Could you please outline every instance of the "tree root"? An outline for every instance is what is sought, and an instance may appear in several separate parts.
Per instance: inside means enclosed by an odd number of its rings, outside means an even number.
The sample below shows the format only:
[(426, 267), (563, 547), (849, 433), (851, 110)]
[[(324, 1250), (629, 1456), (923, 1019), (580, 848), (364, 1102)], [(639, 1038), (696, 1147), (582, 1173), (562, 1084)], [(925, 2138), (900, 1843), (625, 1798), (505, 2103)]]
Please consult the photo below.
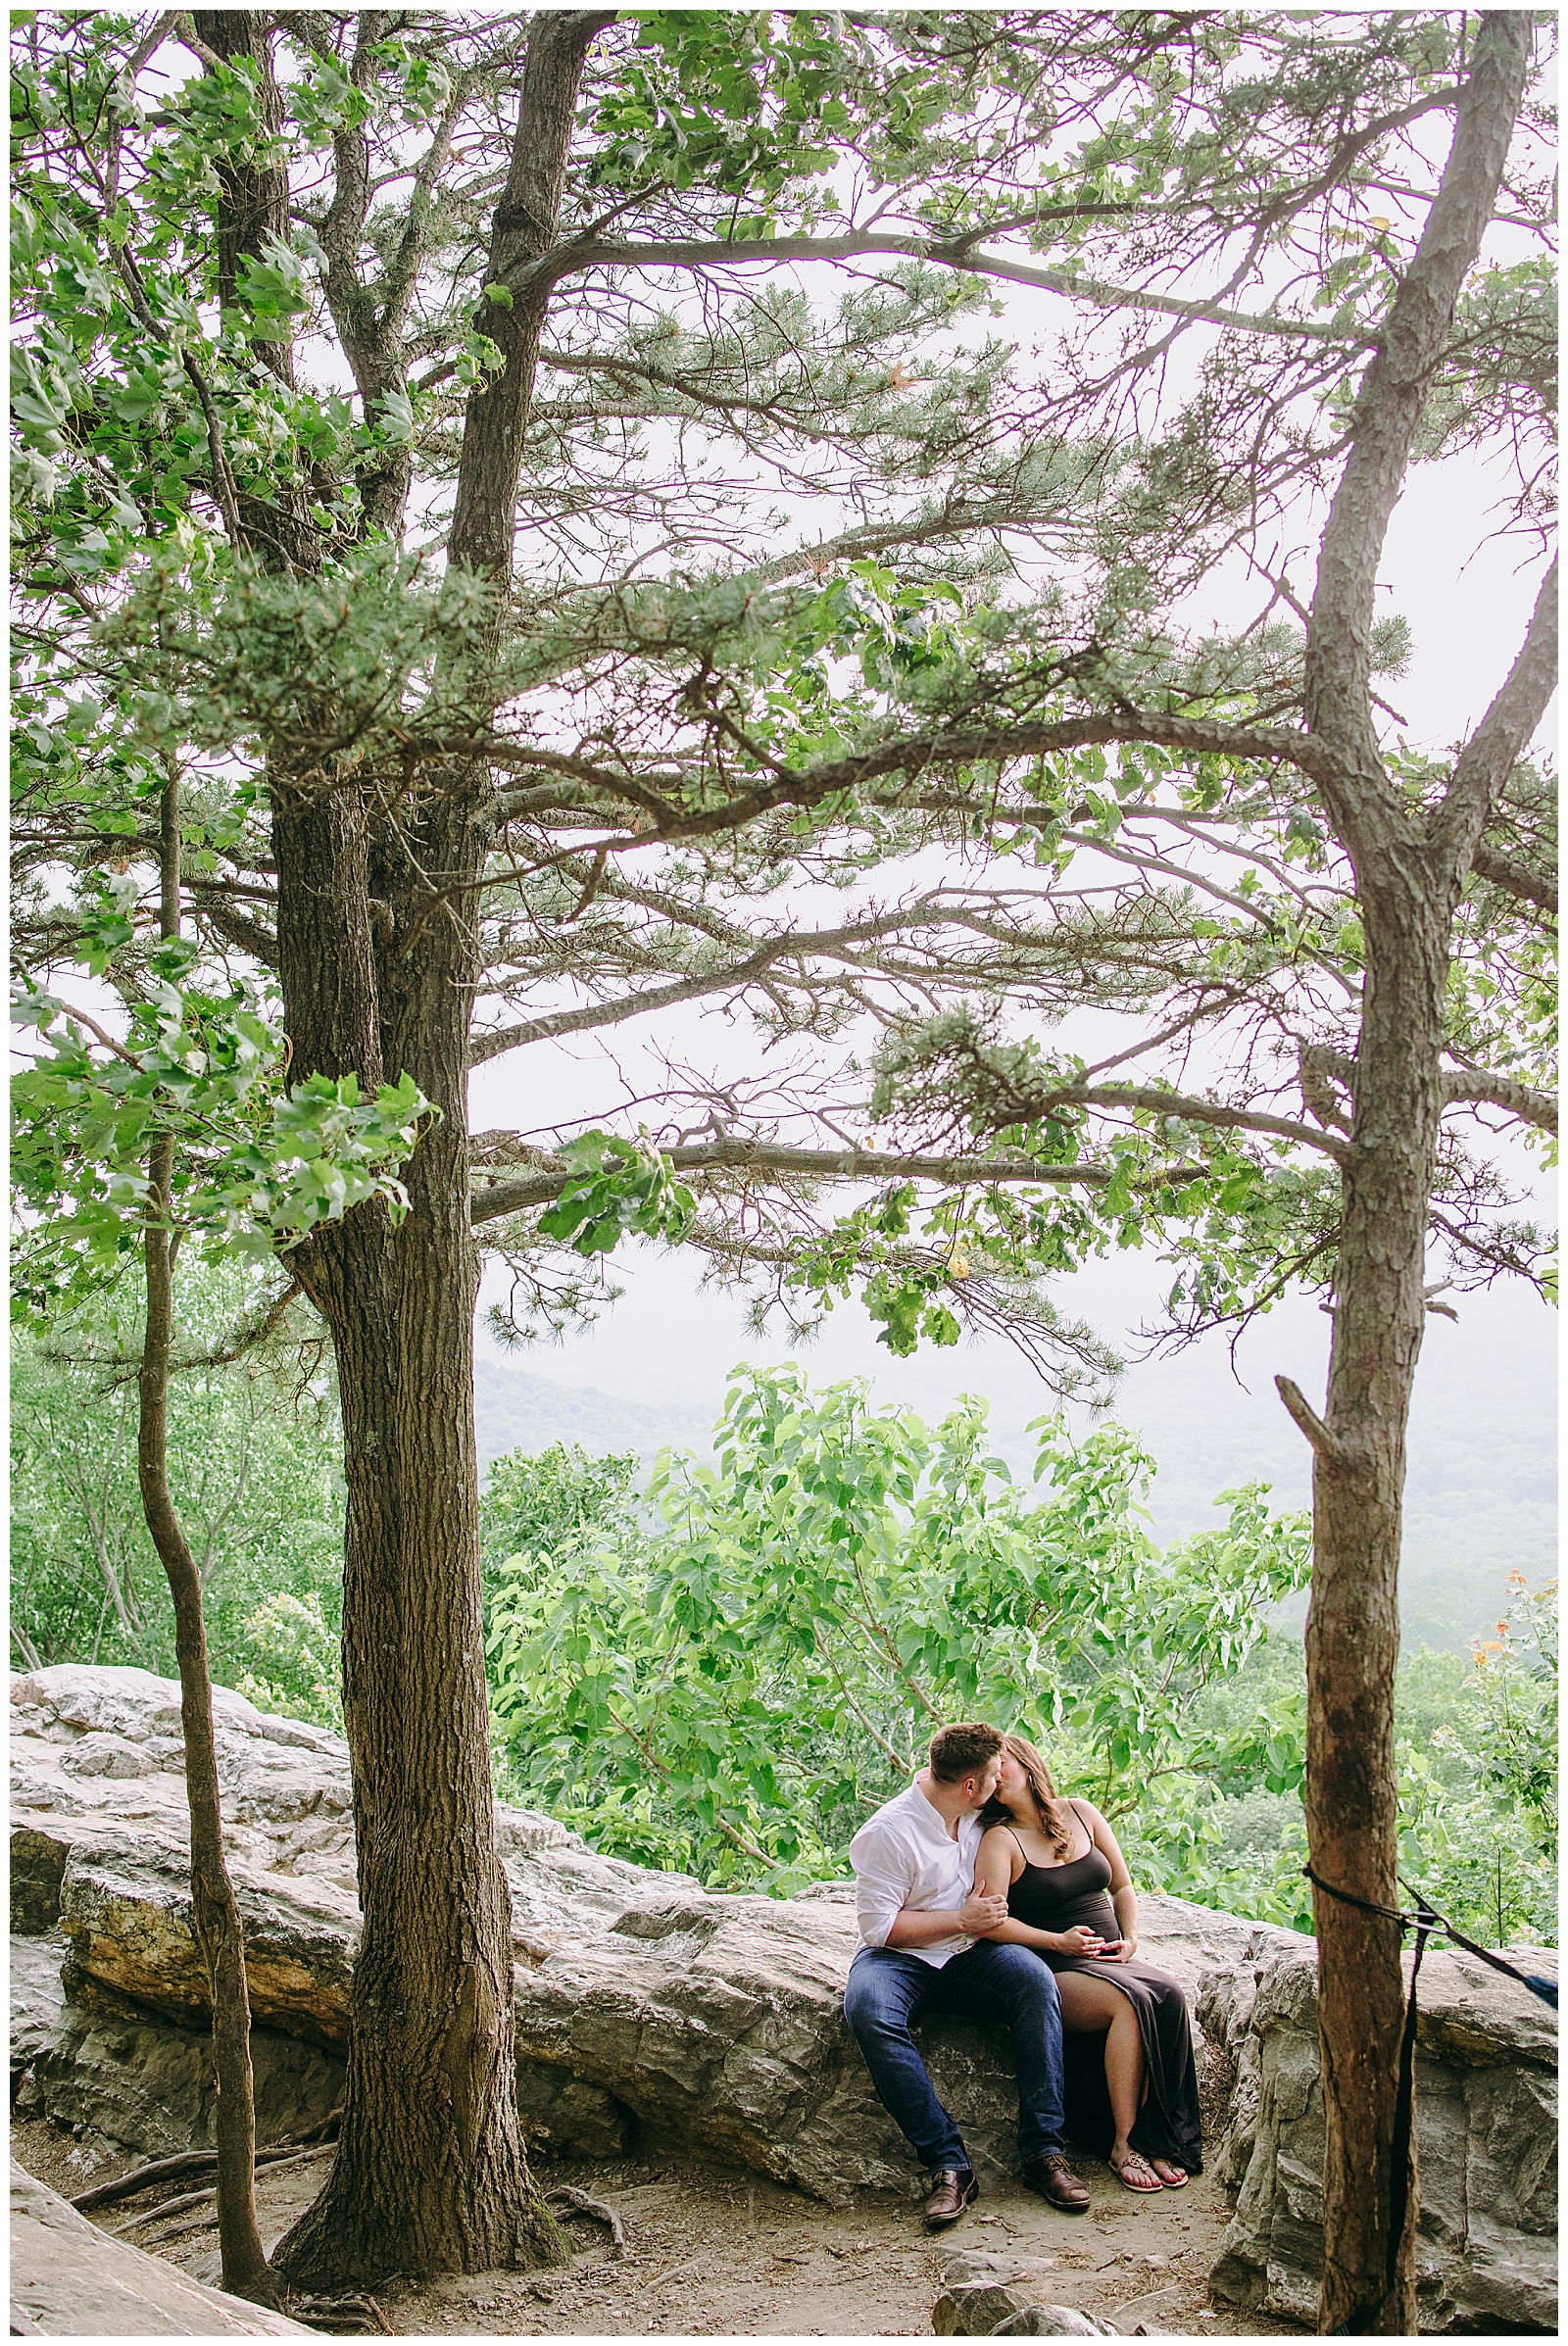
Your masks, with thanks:
[(311, 2328), (337, 2334), (393, 2334), (391, 2325), (377, 2302), (367, 2294), (352, 2294), (340, 2296), (288, 2296), (284, 2309), (291, 2318)]
[[(115, 2229), (114, 2236), (120, 2237), (141, 2226), (217, 2199), (218, 2187), (216, 2183), (204, 2189), (179, 2195), (136, 2216)], [(312, 2149), (279, 2156), (257, 2155), (256, 2173), (274, 2172), (319, 2159), (335, 2149), (334, 2144), (323, 2144)], [(133, 2178), (122, 2178), (124, 2185), (131, 2185)], [(142, 2187), (148, 2177), (143, 2170)], [(125, 2196), (129, 2192), (122, 2191), (117, 2195)]]
[(116, 2180), (86, 2190), (73, 2197), (69, 2204), (82, 2213), (130, 2197), (155, 2183), (172, 2180), (181, 2176), (206, 2173), (217, 2167), (217, 2154), (210, 2152), (188, 2152), (160, 2159), (133, 2170)]
[[(217, 2152), (193, 2151), (150, 2162), (112, 2181), (89, 2189), (72, 2197), (69, 2204), (81, 2213), (132, 2196), (153, 2184), (209, 2172), (217, 2167)], [(334, 2110), (316, 2126), (275, 2144), (258, 2148), (255, 2157), (256, 2172), (279, 2163), (301, 2148), (333, 2139), (341, 2120), (341, 2110)]]
[(618, 2215), (606, 2202), (596, 2199), (574, 2187), (563, 2185), (551, 2189), (542, 2194), (547, 2204), (564, 2206), (569, 2211), (587, 2215), (606, 2224), (611, 2230), (613, 2253), (618, 2259), (626, 2255), (624, 2228)]

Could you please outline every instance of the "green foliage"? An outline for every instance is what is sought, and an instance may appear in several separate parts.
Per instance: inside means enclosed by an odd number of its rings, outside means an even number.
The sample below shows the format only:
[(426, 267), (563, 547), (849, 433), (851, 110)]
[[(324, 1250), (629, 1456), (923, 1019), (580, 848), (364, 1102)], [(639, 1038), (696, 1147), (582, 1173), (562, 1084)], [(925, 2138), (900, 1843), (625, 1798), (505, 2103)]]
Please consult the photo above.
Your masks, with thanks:
[[(1036, 1494), (1019, 1489), (986, 1448), (984, 1404), (967, 1400), (934, 1431), (849, 1384), (813, 1393), (796, 1369), (737, 1372), (710, 1468), (678, 1453), (661, 1457), (642, 1513), (632, 1499), (634, 1462), (563, 1447), (498, 1462), (484, 1499), (487, 1647), (503, 1788), (576, 1823), (605, 1850), (720, 1882), (788, 1888), (841, 1870), (856, 1826), (912, 1773), (939, 1719), (982, 1715), (1030, 1735), (1051, 1754), (1057, 1781), (1111, 1813), (1140, 1885), (1310, 1931), (1303, 1809), (1305, 1688), (1300, 1643), (1268, 1625), (1309, 1570), (1303, 1522), (1270, 1515), (1261, 1487), (1223, 1495), (1225, 1525), (1159, 1554), (1142, 1528), (1139, 1500), (1151, 1468), (1133, 1436), (1109, 1424), (1074, 1444), (1058, 1419), (1041, 1422)], [(1510, 1616), (1471, 1658), (1420, 1651), (1401, 1664), (1397, 1704), (1402, 1863), (1410, 1881), (1472, 1932), (1551, 1942), (1555, 1928), (1555, 1586), (1532, 1593), (1520, 1580)]]
[(537, 1455), (520, 1449), (492, 1463), (480, 1493), (480, 1535), (487, 1605), (496, 1590), (504, 1564), (513, 1557), (542, 1558), (561, 1568), (598, 1540), (630, 1532), (636, 1515), (632, 1491), (639, 1464), (635, 1452), (595, 1456), (576, 1443), (557, 1442)]
[(830, 1305), (858, 1280), (868, 1316), (883, 1325), (878, 1341), (899, 1357), (915, 1352), (922, 1338), (942, 1347), (957, 1344), (959, 1323), (942, 1297), (969, 1271), (956, 1245), (922, 1262), (911, 1259), (911, 1249), (904, 1244), (910, 1231), (915, 1193), (913, 1183), (892, 1185), (871, 1201), (838, 1218), (817, 1244), (803, 1251), (788, 1275), (791, 1289)]
[(1446, 1705), (1429, 1718), (1425, 1735), (1400, 1734), (1401, 1867), (1407, 1880), (1456, 1922), (1495, 1945), (1520, 1936), (1546, 1945), (1556, 1944), (1558, 1828), (1557, 1793), (1557, 1583), (1532, 1589), (1517, 1572), (1510, 1577), (1511, 1601), (1493, 1637), (1473, 1642), (1470, 1673), (1454, 1687), (1460, 1665), (1445, 1671)]
[[(429, 1106), (408, 1076), (362, 1104), (356, 1078), (316, 1075), (285, 1091), (275, 1035), (263, 1019), (255, 988), (241, 981), (220, 996), (191, 976), (196, 948), (176, 940), (152, 952), (121, 1044), (52, 995), (23, 982), (12, 1014), (34, 1041), (28, 1061), (12, 1082), (12, 1163), (20, 1203), (32, 1219), (14, 1256), (13, 1310), (31, 1323), (116, 1277), (147, 1227), (149, 1151), (160, 1139), (175, 1144), (169, 1227), (203, 1236), (211, 1247), (258, 1261), (285, 1250), (318, 1225), (377, 1197), (396, 1221), (407, 1209), (406, 1192), (392, 1169), (410, 1154)], [(88, 966), (101, 969), (125, 939), (120, 893), (108, 889)]]
[(1107, 1425), (1075, 1445), (1058, 1419), (1041, 1423), (1037, 1495), (1019, 1490), (985, 1446), (985, 1404), (968, 1400), (931, 1433), (910, 1412), (872, 1409), (858, 1384), (813, 1394), (796, 1370), (745, 1372), (728, 1395), (712, 1469), (666, 1453), (651, 1482), (652, 1526), (621, 1520), (610, 1539), (514, 1554), (499, 1568), (487, 1635), (495, 1709), (518, 1793), (589, 1827), (604, 1847), (714, 1876), (783, 1884), (837, 1867), (858, 1821), (914, 1768), (937, 1720), (996, 1716), (1042, 1737), (1071, 1783), (1116, 1812), (1136, 1804), (1144, 1784), (1178, 1764), (1224, 1764), (1217, 1747), (1193, 1759), (1185, 1715), (1211, 1675), (1234, 1672), (1263, 1634), (1262, 1609), (1305, 1576), (1303, 1526), (1269, 1516), (1260, 1489), (1229, 1494), (1227, 1527), (1160, 1555), (1142, 1527), (1139, 1498), (1152, 1469), (1130, 1434)]
[(822, 134), (845, 130), (852, 119), (842, 97), (845, 33), (841, 21), (806, 12), (737, 14), (727, 10), (634, 11), (635, 44), (599, 101), (593, 127), (605, 144), (595, 169), (596, 185), (616, 189), (661, 182), (681, 190), (696, 186), (761, 207), (755, 216), (736, 216), (736, 233), (757, 235), (771, 225), (771, 202), (789, 181), (828, 172), (837, 158)]
[(339, 1635), (324, 1617), (321, 1594), (313, 1588), (302, 1596), (286, 1588), (270, 1592), (243, 1624), (246, 1666), (237, 1679), (237, 1689), (266, 1711), (313, 1721), (340, 1734), (344, 1732), (341, 1681), (341, 1644)]
[[(1517, 1938), (1556, 1944), (1557, 1754), (1556, 1584), (1534, 1590), (1515, 1573), (1514, 1599), (1494, 1639), (1475, 1640), (1468, 1669), (1461, 1655), (1421, 1650), (1401, 1659), (1396, 1696), (1400, 1869), (1405, 1881), (1469, 1933), (1496, 1946)], [(1298, 1789), (1304, 1774), (1305, 1689), (1300, 1650), (1276, 1638), (1252, 1651), (1236, 1680), (1210, 1685), (1195, 1707), (1194, 1735), (1229, 1758), (1205, 1782), (1140, 1810), (1126, 1842), (1141, 1881), (1207, 1903), (1311, 1931), (1313, 1901), (1302, 1875), (1307, 1845)]]
[[(177, 1274), (182, 1335), (170, 1391), (170, 1479), (203, 1580), (214, 1676), (278, 1710), (331, 1724), (340, 1716), (335, 1646), (340, 1610), (343, 1490), (336, 1397), (319, 1331), (252, 1341), (276, 1289), (248, 1266), (182, 1261)], [(145, 1530), (137, 1482), (135, 1371), (144, 1315), (140, 1275), (132, 1261), (119, 1282), (54, 1321), (45, 1339), (19, 1332), (12, 1348), (12, 1652), (19, 1667), (90, 1660), (174, 1674), (173, 1624), (165, 1576)]]
[(538, 1228), (545, 1237), (569, 1243), (575, 1252), (589, 1256), (612, 1250), (623, 1236), (638, 1235), (678, 1242), (695, 1207), (691, 1192), (672, 1181), (667, 1164), (655, 1147), (595, 1130), (566, 1145), (560, 1152), (578, 1176), (540, 1219)]

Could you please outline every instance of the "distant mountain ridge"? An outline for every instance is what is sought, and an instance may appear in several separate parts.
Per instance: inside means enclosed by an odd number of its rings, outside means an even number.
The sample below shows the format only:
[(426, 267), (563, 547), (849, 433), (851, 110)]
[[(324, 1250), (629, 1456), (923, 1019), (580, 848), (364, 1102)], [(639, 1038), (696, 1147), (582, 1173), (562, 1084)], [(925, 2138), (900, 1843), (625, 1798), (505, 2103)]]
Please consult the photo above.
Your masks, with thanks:
[[(1507, 1601), (1510, 1569), (1538, 1585), (1556, 1572), (1553, 1432), (1548, 1406), (1502, 1431), (1483, 1422), (1467, 1426), (1450, 1396), (1436, 1394), (1412, 1425), (1401, 1590), (1401, 1628), (1407, 1644), (1458, 1649), (1491, 1628)], [(557, 1382), (522, 1368), (496, 1345), (481, 1341), (476, 1353), (476, 1423), (481, 1469), (518, 1447), (535, 1455), (559, 1442), (595, 1453), (634, 1453), (645, 1466), (666, 1446), (709, 1454), (723, 1391), (706, 1408), (688, 1397), (661, 1405)], [(1219, 1525), (1212, 1503), (1220, 1491), (1254, 1479), (1270, 1481), (1280, 1507), (1307, 1505), (1306, 1458), (1282, 1474), (1280, 1461), (1295, 1454), (1277, 1438), (1265, 1396), (1242, 1395), (1220, 1415), (1146, 1390), (1126, 1393), (1117, 1415), (1139, 1427), (1161, 1471), (1152, 1495), (1152, 1532), (1162, 1544)], [(1027, 1483), (1035, 1455), (1025, 1420), (1003, 1401), (991, 1413), (996, 1451)], [(1298, 1621), (1304, 1598), (1287, 1608), (1292, 1622)]]
[(666, 1446), (706, 1451), (710, 1448), (712, 1416), (690, 1405), (662, 1406), (628, 1401), (593, 1389), (559, 1384), (514, 1367), (499, 1352), (481, 1350), (476, 1358), (475, 1417), (480, 1470), (519, 1447), (534, 1455), (558, 1442), (579, 1445), (596, 1454), (635, 1452), (645, 1463)]

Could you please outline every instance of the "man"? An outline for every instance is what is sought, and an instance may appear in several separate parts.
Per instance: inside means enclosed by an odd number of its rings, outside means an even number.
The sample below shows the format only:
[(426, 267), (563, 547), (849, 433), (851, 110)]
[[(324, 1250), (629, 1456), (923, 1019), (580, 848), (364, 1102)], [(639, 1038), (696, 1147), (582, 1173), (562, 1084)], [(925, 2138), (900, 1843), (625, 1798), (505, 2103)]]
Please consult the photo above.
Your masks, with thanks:
[(981, 1833), (979, 1813), (996, 1789), (1004, 1735), (990, 1725), (968, 1724), (944, 1727), (931, 1740), (928, 1764), (907, 1790), (878, 1809), (851, 1842), (860, 1940), (846, 1985), (845, 2010), (879, 2095), (930, 2175), (924, 2222), (934, 2230), (956, 2223), (978, 2195), (978, 2184), (956, 2123), (937, 2098), (910, 2026), (938, 2010), (970, 2019), (1005, 2020), (1011, 2028), (1019, 2099), (1019, 2139), (1025, 2181), (1060, 2210), (1085, 2213), (1090, 2195), (1063, 2156), (1061, 2018), (1055, 1977), (1032, 1950), (984, 1937), (1006, 1918), (1005, 1899), (975, 1894), (973, 1874)]

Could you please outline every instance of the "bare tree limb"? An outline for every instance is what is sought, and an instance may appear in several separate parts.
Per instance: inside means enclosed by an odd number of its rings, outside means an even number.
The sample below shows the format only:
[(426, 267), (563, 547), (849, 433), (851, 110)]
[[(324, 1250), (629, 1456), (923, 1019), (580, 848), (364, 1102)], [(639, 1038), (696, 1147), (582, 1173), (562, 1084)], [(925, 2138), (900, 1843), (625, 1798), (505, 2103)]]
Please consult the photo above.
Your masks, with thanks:
[(554, 1037), (593, 1030), (751, 984), (781, 960), (851, 954), (854, 949), (904, 936), (913, 930), (965, 924), (962, 904), (942, 902), (950, 892), (939, 891), (886, 914), (821, 932), (788, 932), (759, 941), (752, 952), (734, 961), (617, 1000), (565, 1009), (474, 1037), (469, 1050), (469, 1065), (479, 1065), (509, 1051)]
[[(680, 1172), (771, 1172), (804, 1180), (930, 1181), (953, 1187), (1009, 1182), (1070, 1187), (1103, 1187), (1112, 1179), (1108, 1169), (1092, 1164), (1064, 1165), (1022, 1157), (967, 1158), (894, 1155), (861, 1149), (816, 1150), (737, 1141), (676, 1147), (664, 1152), (671, 1169)], [(475, 1224), (552, 1201), (582, 1175), (557, 1160), (546, 1159), (524, 1176), (474, 1190), (469, 1218)]]
[(967, 242), (953, 244), (909, 234), (856, 231), (837, 237), (803, 235), (752, 239), (641, 242), (583, 236), (568, 238), (506, 279), (514, 295), (533, 292), (593, 269), (699, 270), (709, 269), (809, 262), (837, 264), (879, 257), (914, 259), (972, 274), (1046, 290), (1102, 309), (1150, 313), (1244, 331), (1350, 348), (1365, 347), (1372, 338), (1363, 332), (1346, 333), (1320, 321), (1236, 311), (1216, 302), (1184, 299), (1137, 287), (1119, 286), (977, 251)]
[(1074, 1084), (1042, 1086), (1030, 1105), (1039, 1114), (1057, 1104), (1133, 1107), (1226, 1129), (1249, 1130), (1283, 1138), (1322, 1152), (1344, 1163), (1349, 1154), (1347, 1143), (1330, 1133), (1261, 1111), (1153, 1088)]
[(1555, 877), (1538, 872), (1489, 847), (1483, 840), (1473, 852), (1470, 867), (1472, 873), (1521, 903), (1532, 904), (1555, 917), (1558, 911), (1558, 883)]
[(1439, 869), (1457, 887), (1467, 869), (1475, 869), (1477, 843), (1495, 797), (1544, 717), (1556, 685), (1558, 650), (1558, 564), (1554, 558), (1539, 591), (1525, 641), (1508, 674), (1459, 757), (1447, 789), (1429, 822), (1429, 842)]
[(1335, 768), (1325, 796), (1353, 857), (1374, 810), (1384, 821), (1404, 819), (1398, 796), (1383, 765), (1370, 711), (1372, 638), (1377, 571), (1392, 515), (1404, 482), (1427, 397), (1443, 360), (1458, 296), (1490, 224), (1525, 83), (1531, 49), (1531, 17), (1526, 11), (1503, 10), (1481, 17), (1471, 69), (1461, 89), (1452, 147), (1413, 259), (1399, 286), (1356, 403), (1348, 457), (1324, 528), (1305, 654), (1305, 704), (1309, 730), (1335, 753)]
[[(906, 737), (871, 746), (851, 757), (799, 769), (785, 768), (782, 777), (713, 807), (690, 812), (673, 806), (657, 810), (650, 829), (578, 842), (576, 852), (629, 853), (677, 840), (720, 834), (784, 806), (809, 806), (893, 772), (920, 773), (935, 766), (1028, 759), (1094, 745), (1150, 743), (1189, 751), (1291, 763), (1315, 778), (1331, 769), (1332, 757), (1308, 736), (1127, 708), (1050, 723), (1018, 722)], [(442, 744), (444, 754), (468, 754), (565, 773), (592, 783), (612, 799), (653, 800), (630, 777), (561, 753), (475, 741), (461, 746)], [(494, 804), (498, 819), (505, 820), (528, 794), (501, 793)]]
[(1348, 1454), (1323, 1421), (1311, 1407), (1294, 1381), (1278, 1374), (1274, 1380), (1283, 1404), (1317, 1455), (1330, 1463), (1343, 1466), (1349, 1462)]
[(1444, 1081), (1445, 1104), (1468, 1103), (1495, 1105), (1525, 1124), (1554, 1134), (1558, 1131), (1558, 1109), (1556, 1101), (1516, 1080), (1479, 1070), (1446, 1072)]

